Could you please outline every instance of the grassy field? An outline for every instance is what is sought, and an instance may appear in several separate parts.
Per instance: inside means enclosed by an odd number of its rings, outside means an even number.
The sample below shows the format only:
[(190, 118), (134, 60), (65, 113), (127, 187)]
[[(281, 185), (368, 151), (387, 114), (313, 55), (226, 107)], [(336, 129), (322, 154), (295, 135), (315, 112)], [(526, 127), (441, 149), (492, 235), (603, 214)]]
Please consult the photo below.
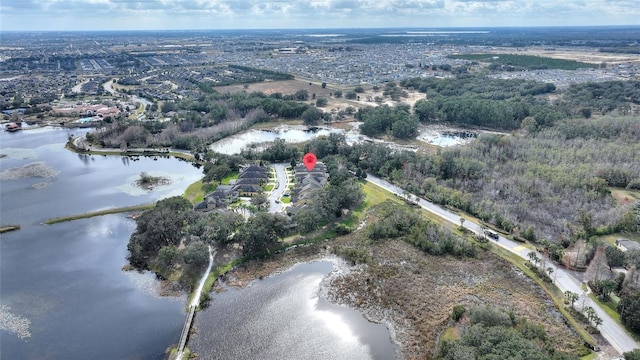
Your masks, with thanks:
[(225, 185), (229, 185), (232, 180), (237, 180), (239, 175), (238, 173), (234, 173), (234, 174), (229, 175), (222, 179), (221, 184)]
[(471, 60), (509, 66), (520, 67), (533, 70), (534, 69), (551, 69), (574, 70), (581, 68), (595, 68), (597, 65), (571, 60), (557, 59), (553, 58), (529, 55), (497, 54), (490, 53), (488, 54), (472, 54), (450, 55), (449, 58)]
[(585, 329), (565, 308), (564, 302), (565, 296), (555, 285), (546, 283), (533, 273), (534, 272), (525, 265), (524, 260), (517, 255), (499, 246), (493, 246), (491, 251), (495, 254), (510, 262), (530, 278), (551, 297), (557, 308), (567, 320), (572, 328), (577, 331), (584, 341), (595, 344), (595, 340)]
[(628, 239), (633, 241), (640, 242), (640, 233), (619, 232), (621, 233), (616, 233), (599, 237), (600, 240), (609, 244), (613, 246), (615, 246), (615, 241), (620, 238)]
[(597, 298), (593, 293), (589, 293), (589, 297), (595, 302), (599, 305), (599, 307), (605, 311), (613, 320), (624, 328), (620, 321), (620, 314), (617, 312), (616, 307), (614, 304), (608, 301), (603, 301)]
[(609, 188), (611, 192), (612, 197), (620, 204), (634, 203), (636, 201), (640, 198), (640, 191), (635, 191), (626, 189), (618, 188)]
[(184, 193), (184, 197), (193, 204), (196, 204), (203, 201), (205, 193), (203, 187), (204, 183), (200, 180), (188, 186)]
[(119, 213), (137, 211), (142, 211), (147, 210), (152, 208), (156, 205), (152, 203), (153, 204), (147, 204), (115, 208), (80, 214), (62, 217), (53, 218), (44, 222), (49, 225), (58, 223), (63, 222), (105, 215)]

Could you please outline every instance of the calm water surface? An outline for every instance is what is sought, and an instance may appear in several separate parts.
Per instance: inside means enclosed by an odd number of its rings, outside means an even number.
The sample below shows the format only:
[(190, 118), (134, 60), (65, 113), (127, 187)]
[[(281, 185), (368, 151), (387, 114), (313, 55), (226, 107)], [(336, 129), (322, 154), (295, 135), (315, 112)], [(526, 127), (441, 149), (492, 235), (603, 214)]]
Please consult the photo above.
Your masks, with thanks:
[[(120, 271), (126, 262), (128, 238), (136, 225), (123, 214), (118, 214), (53, 225), (41, 225), (48, 218), (93, 211), (110, 207), (148, 203), (164, 197), (182, 193), (187, 185), (201, 177), (201, 171), (188, 163), (170, 159), (128, 161), (119, 157), (81, 156), (63, 149), (70, 131), (61, 129), (45, 128), (14, 133), (0, 132), (0, 153), (8, 155), (0, 160), (0, 171), (40, 161), (58, 173), (54, 178), (31, 178), (0, 181), (0, 220), (2, 224), (21, 224), (21, 230), (0, 235), (0, 304), (5, 326), (0, 332), (0, 354), (3, 359), (162, 359), (166, 348), (178, 339), (184, 319), (184, 298), (158, 298), (158, 283), (152, 275)], [(174, 182), (170, 185), (148, 193), (131, 185), (141, 171), (170, 177)], [(44, 182), (50, 184), (35, 190), (32, 185)]]
[(195, 322), (197, 333), (191, 337), (189, 347), (198, 354), (201, 359), (385, 359), (395, 359), (395, 348), (385, 325), (370, 323), (356, 310), (328, 303), (320, 293), (320, 283), (332, 270), (334, 265), (330, 260), (300, 264), (281, 274), (253, 282), (249, 287), (238, 290), (232, 289), (212, 296), (210, 307), (196, 315)]
[[(163, 359), (165, 349), (178, 341), (185, 314), (186, 298), (163, 298), (158, 296), (158, 284), (153, 275), (121, 271), (127, 256), (126, 244), (136, 224), (122, 213), (52, 225), (41, 225), (50, 218), (121, 206), (149, 203), (164, 197), (181, 194), (188, 185), (202, 177), (202, 172), (188, 163), (174, 159), (157, 159), (145, 158), (135, 161), (117, 156), (85, 156), (66, 151), (64, 145), (71, 131), (45, 128), (14, 133), (0, 132), (0, 154), (8, 155), (0, 160), (0, 171), (40, 161), (57, 172), (54, 178), (31, 178), (0, 181), (0, 223), (5, 224), (21, 224), (21, 230), (0, 235), (0, 356), (5, 359)], [(193, 336), (189, 346), (199, 353), (201, 359), (392, 359), (396, 352), (385, 326), (368, 322), (355, 310), (329, 304), (319, 293), (320, 282), (333, 268), (332, 262), (324, 261), (299, 265), (282, 274), (259, 281), (242, 290), (233, 290), (213, 296), (210, 308), (196, 316), (197, 335)], [(131, 185), (142, 171), (171, 178), (173, 183), (148, 193)], [(44, 182), (47, 186), (37, 189), (32, 186)]]
[(221, 153), (228, 154), (238, 154), (244, 149), (251, 146), (255, 146), (259, 150), (279, 138), (284, 140), (289, 143), (298, 143), (308, 141), (320, 136), (326, 136), (332, 133), (343, 133), (341, 129), (325, 128), (309, 128), (301, 126), (278, 126), (273, 129), (265, 130), (252, 129), (226, 138), (213, 143), (210, 147), (211, 150)]

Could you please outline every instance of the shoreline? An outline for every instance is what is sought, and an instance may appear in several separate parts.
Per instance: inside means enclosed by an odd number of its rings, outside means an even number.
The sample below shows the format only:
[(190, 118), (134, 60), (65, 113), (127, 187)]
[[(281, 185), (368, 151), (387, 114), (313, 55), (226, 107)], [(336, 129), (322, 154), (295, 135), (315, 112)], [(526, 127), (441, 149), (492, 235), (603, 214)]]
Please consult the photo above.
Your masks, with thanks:
[(333, 282), (358, 270), (359, 265), (351, 265), (343, 258), (332, 252), (333, 246), (315, 243), (308, 246), (293, 248), (289, 251), (283, 252), (266, 261), (259, 261), (251, 260), (235, 265), (224, 273), (218, 276), (209, 293), (220, 293), (232, 288), (239, 290), (249, 287), (255, 282), (267, 278), (277, 276), (290, 270), (297, 265), (323, 261), (327, 261), (333, 263), (333, 269), (323, 277), (317, 290), (319, 295), (332, 305), (346, 307), (359, 313), (367, 322), (384, 325), (389, 333), (389, 337), (397, 359), (405, 358), (403, 351), (405, 344), (398, 339), (398, 334), (406, 333), (408, 329), (388, 315), (389, 310), (377, 307), (373, 309), (355, 306), (337, 296), (339, 284)]
[(137, 211), (142, 211), (150, 209), (154, 207), (156, 203), (152, 203), (146, 204), (120, 207), (102, 210), (67, 216), (52, 218), (47, 220), (42, 223), (48, 225), (64, 222), (94, 217), (112, 214), (128, 212)]
[[(397, 339), (398, 329), (401, 324), (394, 322), (392, 318), (387, 316), (378, 317), (372, 312), (352, 305), (332, 295), (336, 292), (334, 279), (342, 277), (352, 272), (357, 266), (349, 265), (347, 261), (332, 252), (332, 246), (316, 246), (312, 244), (313, 249), (297, 248), (279, 254), (275, 257), (265, 262), (260, 262), (251, 260), (233, 267), (219, 278), (217, 280), (210, 292), (212, 296), (211, 301), (215, 301), (215, 294), (223, 293), (230, 289), (241, 290), (248, 288), (258, 281), (275, 277), (284, 274), (298, 266), (318, 262), (328, 262), (332, 264), (331, 271), (323, 275), (322, 279), (315, 291), (319, 297), (333, 306), (342, 307), (357, 312), (367, 323), (383, 325), (388, 332), (388, 337), (395, 359), (401, 359), (406, 358), (402, 352), (404, 345)], [(378, 314), (386, 313), (386, 309), (377, 309)]]

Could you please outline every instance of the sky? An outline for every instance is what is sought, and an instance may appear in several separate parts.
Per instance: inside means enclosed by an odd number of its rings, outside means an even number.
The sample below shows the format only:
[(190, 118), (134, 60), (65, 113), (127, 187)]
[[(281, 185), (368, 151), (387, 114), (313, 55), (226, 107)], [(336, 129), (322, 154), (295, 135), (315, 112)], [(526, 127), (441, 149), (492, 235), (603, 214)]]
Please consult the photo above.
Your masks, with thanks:
[(51, 30), (59, 31), (76, 30), (163, 30), (186, 29), (273, 29), (296, 28), (463, 27), (536, 26), (640, 25), (640, 0), (634, 0), (138, 0), (0, 0), (0, 31)]

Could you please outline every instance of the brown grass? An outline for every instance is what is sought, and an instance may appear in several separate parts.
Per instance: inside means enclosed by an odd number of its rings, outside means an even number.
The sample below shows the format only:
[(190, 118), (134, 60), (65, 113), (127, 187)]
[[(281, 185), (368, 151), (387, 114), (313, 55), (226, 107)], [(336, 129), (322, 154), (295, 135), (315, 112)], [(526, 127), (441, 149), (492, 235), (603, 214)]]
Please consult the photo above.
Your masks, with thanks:
[(292, 94), (299, 90), (307, 90), (310, 101), (313, 93), (315, 93), (317, 98), (320, 97), (329, 97), (329, 93), (335, 91), (328, 87), (323, 89), (320, 84), (312, 83), (309, 86), (310, 81), (298, 80), (285, 80), (283, 81), (269, 81), (247, 84), (248, 86), (246, 89), (244, 84), (238, 84), (216, 87), (215, 90), (221, 93), (232, 93), (240, 91), (255, 92), (255, 91), (264, 93), (268, 95), (275, 93)]
[(279, 254), (267, 261), (253, 261), (243, 264), (226, 275), (227, 285), (244, 286), (254, 279), (267, 276), (287, 269), (296, 263), (309, 261), (329, 255), (326, 245), (330, 248), (343, 247), (353, 247), (369, 253), (371, 261), (365, 265), (356, 266), (350, 273), (333, 278), (329, 292), (332, 301), (345, 304), (361, 310), (370, 320), (390, 324), (394, 328), (396, 340), (402, 344), (403, 356), (408, 359), (420, 359), (431, 358), (436, 354), (437, 340), (451, 324), (450, 316), (453, 305), (462, 304), (469, 308), (475, 306), (495, 306), (505, 310), (513, 310), (517, 317), (525, 317), (531, 322), (543, 324), (555, 348), (562, 351), (575, 352), (582, 348), (580, 338), (564, 323), (554, 304), (542, 289), (508, 262), (488, 252), (483, 253), (476, 259), (461, 259), (428, 255), (401, 240), (390, 240), (373, 243), (365, 239), (361, 233), (354, 233), (328, 242), (300, 248)]
[(507, 310), (513, 310), (517, 317), (525, 317), (531, 322), (543, 324), (557, 349), (565, 351), (578, 350), (581, 346), (580, 338), (564, 324), (554, 304), (543, 291), (506, 261), (489, 253), (481, 254), (479, 259), (458, 259), (451, 257), (438, 257), (427, 255), (401, 240), (390, 240), (375, 244), (363, 243), (357, 234), (337, 240), (335, 246), (354, 246), (369, 251), (373, 260), (366, 266), (334, 280), (332, 295), (334, 299), (360, 309), (377, 321), (391, 322), (395, 326), (397, 340), (403, 345), (403, 355), (408, 359), (423, 359), (435, 356), (438, 336), (449, 326), (451, 310), (455, 304), (462, 304), (468, 307), (477, 306), (494, 306)]

